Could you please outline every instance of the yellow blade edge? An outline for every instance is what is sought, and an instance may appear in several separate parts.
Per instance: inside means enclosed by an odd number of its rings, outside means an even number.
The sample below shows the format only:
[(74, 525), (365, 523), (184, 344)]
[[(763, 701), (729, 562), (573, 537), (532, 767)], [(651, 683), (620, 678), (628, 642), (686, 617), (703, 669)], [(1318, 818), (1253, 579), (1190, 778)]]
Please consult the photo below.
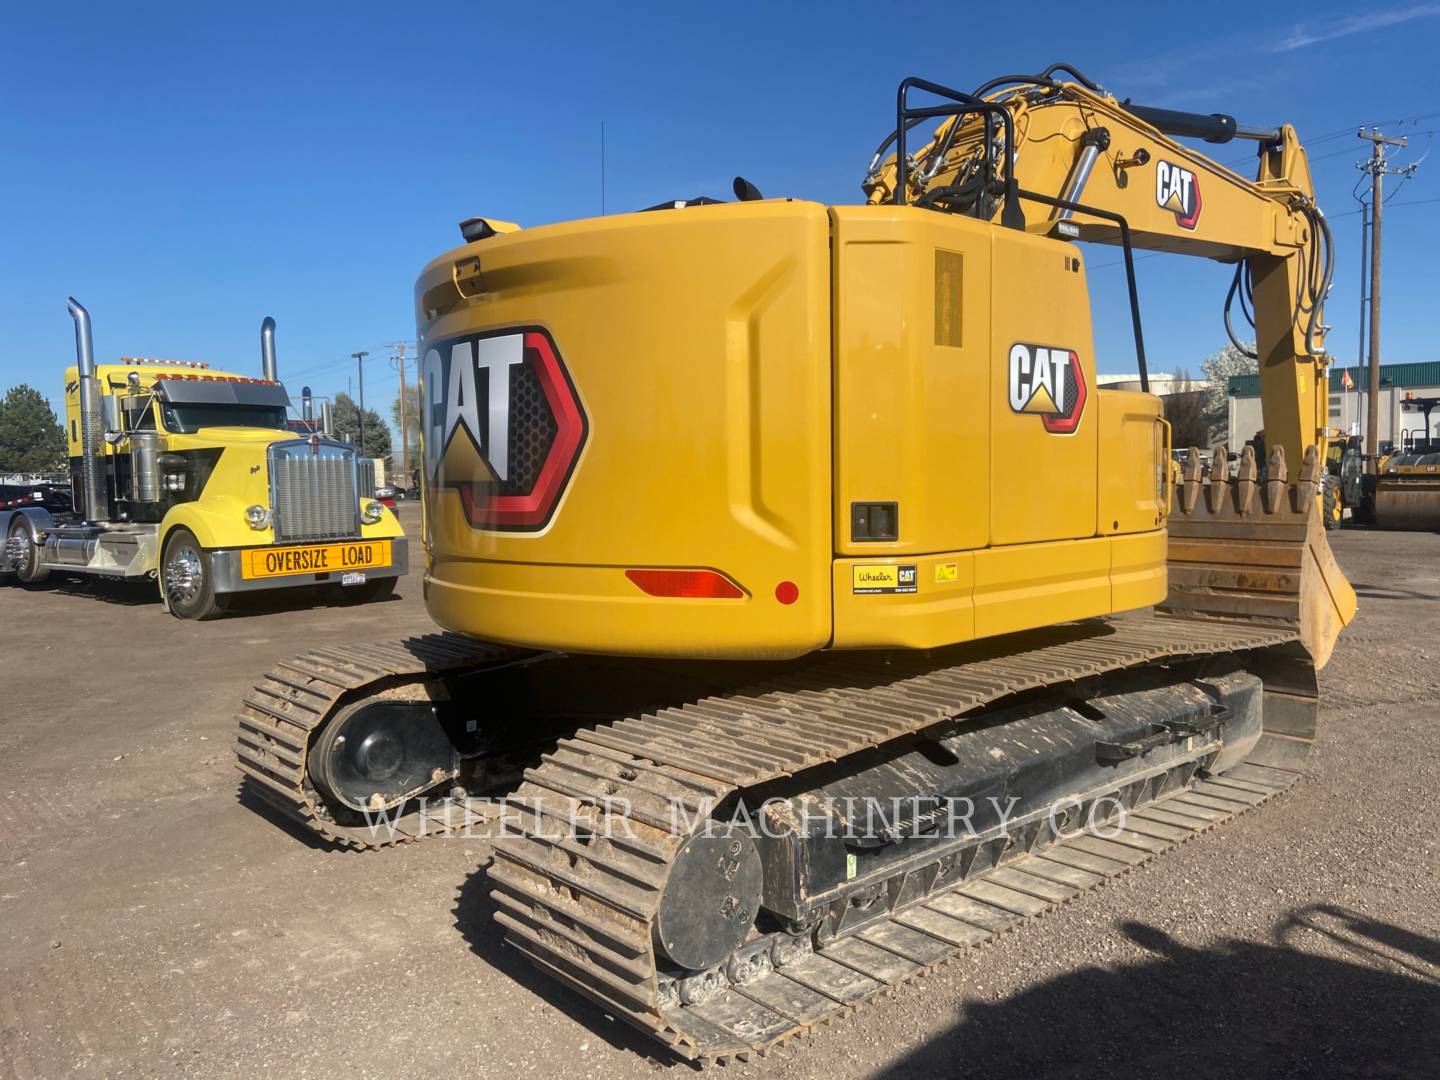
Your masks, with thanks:
[(1234, 480), (1229, 477), (1229, 459), (1223, 447), (1215, 451), (1210, 478), (1202, 475), (1198, 454), (1191, 452), (1167, 523), (1169, 594), (1161, 608), (1175, 613), (1247, 622), (1282, 623), (1295, 629), (1318, 670), (1328, 661), (1339, 633), (1356, 615), (1357, 597), (1335, 560), (1324, 531), (1318, 499), (1319, 463), (1313, 448), (1307, 452), (1298, 483), (1288, 484), (1283, 454), (1277, 447), (1263, 481), (1259, 477), (1253, 453), (1248, 446), (1241, 456)]

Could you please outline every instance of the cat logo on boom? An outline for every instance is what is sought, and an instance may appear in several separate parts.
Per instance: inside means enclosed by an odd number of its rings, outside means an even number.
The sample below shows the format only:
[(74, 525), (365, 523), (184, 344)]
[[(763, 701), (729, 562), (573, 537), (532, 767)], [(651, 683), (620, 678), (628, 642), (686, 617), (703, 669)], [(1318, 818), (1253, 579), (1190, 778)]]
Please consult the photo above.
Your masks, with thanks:
[(1184, 229), (1192, 230), (1196, 228), (1202, 205), (1198, 178), (1193, 171), (1160, 159), (1156, 167), (1156, 199), (1159, 206), (1174, 213), (1177, 224)]
[(468, 522), (474, 528), (508, 531), (537, 531), (547, 526), (575, 467), (589, 428), (586, 415), (552, 338), (542, 327), (524, 327), (423, 343), (422, 379), (422, 428), (426, 474), (434, 489), (456, 489)]
[(1088, 395), (1083, 369), (1074, 350), (1020, 343), (1011, 346), (1009, 357), (1009, 404), (1014, 413), (1039, 415), (1045, 431), (1053, 434), (1070, 435), (1078, 429)]

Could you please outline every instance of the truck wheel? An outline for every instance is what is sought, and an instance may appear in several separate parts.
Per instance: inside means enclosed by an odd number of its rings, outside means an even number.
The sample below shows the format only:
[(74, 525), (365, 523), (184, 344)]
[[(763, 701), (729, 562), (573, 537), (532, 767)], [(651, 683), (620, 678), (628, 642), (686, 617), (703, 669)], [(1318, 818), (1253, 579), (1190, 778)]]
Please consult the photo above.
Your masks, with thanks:
[(332, 585), (329, 590), (329, 601), (334, 604), (345, 606), (386, 600), (394, 594), (398, 579), (394, 577), (372, 579), (362, 584), (349, 586)]
[(1326, 474), (1322, 482), (1322, 514), (1324, 529), (1329, 530), (1340, 527), (1342, 519), (1343, 508), (1338, 481), (1333, 476)]
[(161, 562), (160, 573), (160, 584), (171, 613), (182, 619), (201, 620), (213, 618), (221, 614), (222, 608), (214, 591), (214, 580), (210, 555), (189, 530), (182, 528), (174, 531), (167, 540)]
[(50, 570), (43, 564), (43, 550), (33, 542), (30, 530), (23, 517), (17, 514), (13, 520), (6, 541), (9, 556), (18, 579), (22, 585), (35, 585), (43, 582), (48, 578)]

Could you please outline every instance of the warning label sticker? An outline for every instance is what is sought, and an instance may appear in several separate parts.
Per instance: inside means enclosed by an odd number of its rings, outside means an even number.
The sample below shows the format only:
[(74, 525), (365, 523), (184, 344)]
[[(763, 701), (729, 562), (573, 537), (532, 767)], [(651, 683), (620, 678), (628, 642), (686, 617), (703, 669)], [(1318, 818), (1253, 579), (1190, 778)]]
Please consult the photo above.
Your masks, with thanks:
[(898, 565), (890, 564), (860, 565), (853, 567), (853, 594), (917, 593), (917, 567), (913, 564)]

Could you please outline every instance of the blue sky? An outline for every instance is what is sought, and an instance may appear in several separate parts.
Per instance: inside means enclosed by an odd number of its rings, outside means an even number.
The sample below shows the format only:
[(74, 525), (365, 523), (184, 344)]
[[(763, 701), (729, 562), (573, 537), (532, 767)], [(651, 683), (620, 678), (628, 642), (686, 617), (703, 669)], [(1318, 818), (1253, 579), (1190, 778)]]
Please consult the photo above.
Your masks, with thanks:
[[(59, 369), (73, 354), (65, 296), (78, 295), (94, 315), (97, 354), (195, 358), (247, 371), (258, 367), (258, 324), (266, 313), (276, 316), (282, 378), (325, 395), (347, 389), (348, 353), (367, 348), (367, 404), (386, 406), (397, 388), (383, 343), (413, 337), (410, 288), (421, 265), (458, 242), (457, 221), (481, 213), (532, 225), (599, 212), (599, 124), (607, 130), (607, 208), (612, 212), (702, 192), (725, 198), (737, 172), (768, 193), (854, 203), (867, 157), (893, 119), (895, 83), (912, 72), (966, 89), (992, 76), (1070, 60), (1121, 97), (1160, 106), (1230, 113), (1251, 124), (1294, 123), (1312, 150), (1321, 204), (1332, 217), (1339, 248), (1330, 347), (1346, 363), (1356, 351), (1358, 244), (1355, 125), (1417, 117), (1387, 128), (1413, 137), (1398, 161), (1419, 160), (1440, 124), (1435, 58), (1440, 42), (1440, 4), (1296, 5), (1297, 17), (1276, 16), (1272, 5), (971, 6), (949, 12), (863, 3), (745, 5), (320, 3), (297, 0), (281, 5), (10, 5), (0, 37), (0, 328), (0, 388), (25, 380), (58, 398)], [(1439, 154), (1386, 207), (1384, 360), (1440, 359), (1433, 327), (1440, 225)], [(1152, 370), (1193, 369), (1225, 340), (1219, 316), (1229, 274), (1218, 264), (1161, 255), (1138, 264)], [(1091, 251), (1100, 369), (1134, 368), (1117, 252)], [(1248, 170), (1252, 147), (1233, 143), (1215, 155)]]

